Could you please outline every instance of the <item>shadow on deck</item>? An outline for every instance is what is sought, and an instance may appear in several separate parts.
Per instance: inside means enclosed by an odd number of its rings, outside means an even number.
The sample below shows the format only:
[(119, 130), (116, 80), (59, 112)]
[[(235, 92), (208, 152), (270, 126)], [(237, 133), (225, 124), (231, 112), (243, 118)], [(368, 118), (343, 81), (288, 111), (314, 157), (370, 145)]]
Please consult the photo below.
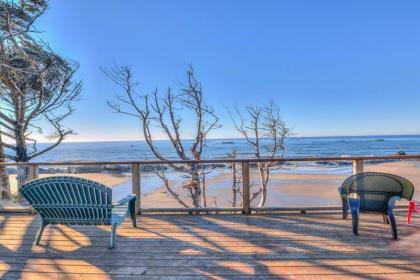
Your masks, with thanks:
[(128, 220), (119, 228), (116, 248), (110, 251), (108, 247), (110, 227), (82, 227), (48, 226), (40, 246), (33, 245), (41, 220), (36, 216), (12, 214), (0, 214), (0, 278), (7, 279), (178, 279), (319, 279), (322, 274), (322, 279), (372, 278), (377, 279), (420, 279), (420, 216), (413, 216), (413, 225), (405, 225), (405, 211), (397, 213), (400, 241), (393, 241), (389, 225), (383, 223), (381, 215), (361, 215), (360, 237), (352, 236), (351, 219), (342, 220), (339, 213), (253, 215), (249, 216), (235, 215), (143, 215), (138, 218), (138, 228), (133, 228)]

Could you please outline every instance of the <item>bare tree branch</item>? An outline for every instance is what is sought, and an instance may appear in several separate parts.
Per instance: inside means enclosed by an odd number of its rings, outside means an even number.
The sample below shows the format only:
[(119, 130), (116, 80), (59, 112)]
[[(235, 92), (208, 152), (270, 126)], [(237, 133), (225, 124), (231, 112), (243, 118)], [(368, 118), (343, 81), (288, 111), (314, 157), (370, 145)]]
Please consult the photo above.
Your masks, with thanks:
[[(257, 159), (264, 158), (276, 159), (283, 158), (285, 153), (285, 140), (291, 133), (291, 129), (287, 127), (281, 117), (279, 108), (271, 101), (268, 105), (261, 107), (250, 105), (245, 107), (246, 119), (240, 110), (236, 106), (233, 114), (229, 109), (229, 113), (237, 131), (244, 136), (245, 140), (254, 150), (254, 154)], [(272, 162), (263, 162), (257, 163), (257, 167), (260, 178), (261, 187), (251, 195), (251, 201), (260, 196), (259, 207), (264, 206), (267, 195), (267, 188), (270, 176), (270, 171), (274, 161)]]
[[(75, 81), (75, 74), (79, 66), (76, 62), (66, 60), (54, 52), (47, 43), (41, 40), (37, 35), (39, 33), (34, 24), (38, 18), (44, 14), (48, 7), (48, 2), (44, 0), (1, 0), (0, 5), (0, 130), (0, 136), (4, 136), (16, 143), (12, 144), (6, 143), (0, 143), (4, 147), (9, 149), (13, 154), (5, 154), (4, 158), (20, 162), (26, 162), (54, 148), (62, 142), (72, 131), (64, 126), (65, 119), (74, 112), (73, 103), (78, 100), (82, 85), (80, 81)], [(50, 141), (51, 145), (39, 151), (36, 138)], [(20, 183), (27, 178), (20, 178)]]
[[(153, 136), (152, 127), (157, 127), (161, 129), (169, 139), (176, 154), (179, 159), (186, 160), (193, 158), (197, 160), (201, 159), (202, 154), (207, 136), (211, 131), (219, 127), (218, 123), (218, 119), (212, 108), (204, 102), (201, 84), (195, 79), (192, 67), (187, 70), (187, 82), (181, 91), (181, 94), (173, 94), (170, 87), (162, 97), (157, 88), (150, 94), (142, 95), (136, 94), (136, 88), (139, 84), (134, 82), (131, 68), (128, 66), (114, 66), (112, 69), (102, 68), (103, 73), (113, 82), (123, 90), (123, 94), (116, 94), (116, 102), (108, 102), (108, 105), (116, 112), (135, 117), (140, 120), (141, 125), (144, 138), (150, 150), (157, 159), (164, 160), (169, 160), (161, 152), (155, 144)], [(176, 171), (185, 173), (191, 179), (183, 185), (192, 200), (193, 207), (200, 207), (203, 184), (199, 171), (202, 167), (196, 164), (191, 164), (184, 166), (179, 166), (169, 163), (169, 166)], [(185, 112), (185, 108), (191, 110), (195, 116), (195, 137), (190, 149), (191, 155), (187, 152), (182, 141), (181, 130), (182, 118), (180, 113)], [(169, 192), (178, 202), (182, 201), (179, 195), (170, 188), (165, 176), (159, 175), (163, 181)], [(183, 201), (184, 205), (189, 205)]]
[(186, 208), (190, 207), (181, 199), (179, 194), (171, 188), (168, 178), (166, 176), (164, 171), (155, 171), (154, 173), (162, 180), (166, 189), (177, 202), (181, 205)]

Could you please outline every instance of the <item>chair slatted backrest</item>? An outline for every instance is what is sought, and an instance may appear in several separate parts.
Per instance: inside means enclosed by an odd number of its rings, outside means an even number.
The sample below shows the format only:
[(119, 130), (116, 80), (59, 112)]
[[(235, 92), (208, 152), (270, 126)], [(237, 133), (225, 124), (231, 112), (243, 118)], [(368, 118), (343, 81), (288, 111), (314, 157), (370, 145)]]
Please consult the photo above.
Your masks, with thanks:
[(56, 224), (103, 225), (108, 225), (111, 223), (112, 209), (112, 193), (111, 189), (99, 183), (81, 178), (70, 176), (56, 176), (33, 180), (23, 185), (20, 190), (22, 194), (47, 223)]
[(399, 196), (408, 200), (411, 200), (414, 190), (413, 184), (408, 180), (402, 177), (396, 175), (376, 172), (363, 172), (351, 176), (343, 182), (341, 190), (342, 194), (348, 195), (352, 193), (357, 193), (360, 198), (360, 210), (370, 212), (380, 212), (387, 213), (387, 203), (392, 196)]

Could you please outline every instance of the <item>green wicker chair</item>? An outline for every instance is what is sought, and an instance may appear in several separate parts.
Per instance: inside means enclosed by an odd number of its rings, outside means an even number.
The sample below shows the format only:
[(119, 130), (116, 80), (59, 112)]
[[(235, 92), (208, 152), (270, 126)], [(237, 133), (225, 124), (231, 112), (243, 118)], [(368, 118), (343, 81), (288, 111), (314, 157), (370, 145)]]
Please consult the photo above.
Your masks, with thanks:
[(38, 246), (43, 233), (47, 225), (52, 224), (79, 225), (111, 225), (111, 235), (110, 248), (115, 247), (116, 237), (116, 228), (123, 222), (126, 217), (130, 215), (132, 220), (133, 226), (136, 227), (136, 221), (135, 204), (136, 196), (132, 194), (113, 204), (112, 201), (112, 192), (110, 188), (99, 183), (81, 178), (69, 176), (56, 176), (46, 178), (33, 180), (23, 185), (20, 189), (21, 194), (24, 196), (41, 217), (42, 222), (40, 231), (35, 244)]
[[(391, 224), (394, 239), (398, 239), (397, 227), (393, 211), (396, 200), (403, 198), (411, 201), (414, 191), (414, 187), (412, 183), (403, 177), (391, 174), (375, 172), (366, 172), (353, 175), (347, 178), (339, 189), (340, 194), (342, 199), (343, 219), (346, 219), (349, 207), (350, 206), (352, 215), (353, 233), (358, 236), (359, 212), (377, 213), (382, 214), (386, 222)], [(351, 198), (353, 192), (358, 197)]]

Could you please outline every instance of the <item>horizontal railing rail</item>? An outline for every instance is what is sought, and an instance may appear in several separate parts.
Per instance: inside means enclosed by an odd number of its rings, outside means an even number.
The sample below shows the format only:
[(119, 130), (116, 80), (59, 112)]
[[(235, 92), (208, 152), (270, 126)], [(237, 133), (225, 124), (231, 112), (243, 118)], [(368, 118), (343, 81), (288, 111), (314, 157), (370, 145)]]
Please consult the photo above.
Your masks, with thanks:
[(392, 160), (415, 159), (420, 159), (420, 154), (415, 154), (411, 155), (395, 155), (373, 156), (357, 156), (323, 157), (299, 157), (277, 158), (267, 158), (255, 159), (251, 158), (225, 159), (192, 160), (152, 160), (130, 161), (76, 161), (38, 162), (1, 162), (0, 166), (17, 166), (40, 165), (46, 166), (63, 165), (110, 165), (114, 164), (125, 165), (136, 164), (147, 165), (170, 164), (205, 164), (228, 163), (234, 163), (251, 162), (255, 163), (262, 162), (300, 162), (323, 161), (349, 161), (360, 160), (364, 161), (375, 160)]
[[(274, 211), (299, 211), (302, 213), (309, 211), (317, 211), (336, 210), (341, 208), (338, 206), (316, 207), (269, 207), (259, 208), (251, 207), (250, 186), (250, 173), (251, 163), (272, 162), (276, 163), (297, 162), (306, 162), (323, 161), (327, 162), (348, 161), (353, 162), (353, 174), (363, 172), (364, 168), (364, 162), (368, 161), (407, 160), (420, 160), (420, 154), (414, 154), (412, 155), (395, 155), (373, 156), (351, 156), (329, 157), (302, 157), (272, 158), (256, 159), (250, 158), (228, 159), (190, 160), (152, 160), (130, 161), (91, 161), (47, 162), (1, 162), (0, 166), (29, 166), (29, 179), (34, 179), (38, 177), (38, 170), (39, 166), (60, 166), (125, 165), (131, 165), (132, 188), (132, 192), (136, 194), (138, 198), (136, 201), (136, 209), (138, 213), (161, 212), (187, 212), (191, 213), (212, 212), (218, 213), (225, 212), (233, 213), (238, 212), (245, 214), (250, 214), (251, 212)], [(231, 164), (236, 163), (241, 164), (242, 180), (242, 207), (214, 208), (205, 207), (197, 208), (142, 208), (141, 199), (141, 165), (148, 165), (187, 164)], [(8, 209), (0, 209), (0, 211), (8, 211)]]

